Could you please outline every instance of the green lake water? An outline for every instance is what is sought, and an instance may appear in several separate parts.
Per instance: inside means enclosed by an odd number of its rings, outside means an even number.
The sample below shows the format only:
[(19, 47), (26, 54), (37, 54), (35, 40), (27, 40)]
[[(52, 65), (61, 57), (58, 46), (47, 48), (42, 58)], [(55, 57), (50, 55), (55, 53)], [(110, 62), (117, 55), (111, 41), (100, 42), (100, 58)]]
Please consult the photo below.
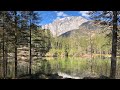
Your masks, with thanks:
[[(47, 58), (32, 60), (32, 73), (34, 74), (38, 72), (51, 73), (57, 73), (59, 72), (67, 74), (73, 76), (81, 77), (82, 78), (88, 76), (98, 76), (102, 75), (109, 76), (110, 72), (110, 58), (101, 58), (103, 59), (97, 58), (91, 58), (93, 59), (85, 58), (70, 57), (68, 58), (54, 58), (50, 57), (52, 58)], [(22, 61), (18, 61), (18, 76), (24, 74), (28, 74), (29, 72), (29, 62)], [(14, 77), (14, 62), (12, 61), (10, 62), (8, 62), (7, 71), (7, 77), (11, 77), (10, 78)], [(118, 57), (117, 62), (117, 69), (116, 78), (120, 78), (120, 60)], [(0, 77), (3, 77), (3, 69), (2, 60), (0, 63)]]

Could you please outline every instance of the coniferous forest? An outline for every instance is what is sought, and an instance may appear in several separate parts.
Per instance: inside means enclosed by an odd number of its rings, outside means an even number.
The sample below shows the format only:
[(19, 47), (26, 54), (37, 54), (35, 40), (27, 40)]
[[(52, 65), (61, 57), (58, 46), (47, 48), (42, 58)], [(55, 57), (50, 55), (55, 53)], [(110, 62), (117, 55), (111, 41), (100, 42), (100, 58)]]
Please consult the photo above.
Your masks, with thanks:
[[(79, 26), (79, 21), (78, 17), (73, 16), (68, 18), (69, 17), (65, 17), (61, 19), (58, 19), (51, 24), (46, 27), (38, 24), (46, 18), (41, 17), (40, 11), (0, 11), (0, 78), (3, 79), (119, 79), (120, 77), (120, 39), (120, 34), (119, 30), (120, 28), (119, 24), (120, 18), (120, 11), (90, 11), (86, 13), (89, 15), (90, 19), (85, 21), (83, 17), (79, 17), (85, 22), (82, 22)], [(78, 23), (79, 28), (70, 29), (77, 26)]]

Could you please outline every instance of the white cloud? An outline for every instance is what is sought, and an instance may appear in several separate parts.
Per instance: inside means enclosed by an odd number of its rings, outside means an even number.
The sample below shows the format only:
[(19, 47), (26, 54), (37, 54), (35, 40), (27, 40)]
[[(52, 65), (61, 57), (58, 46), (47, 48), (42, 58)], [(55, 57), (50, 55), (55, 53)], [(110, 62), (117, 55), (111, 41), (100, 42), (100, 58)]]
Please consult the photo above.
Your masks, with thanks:
[(82, 16), (87, 17), (91, 16), (87, 14), (90, 12), (88, 11), (81, 11), (79, 12)]
[(61, 11), (59, 12), (56, 11), (57, 17), (59, 17), (64, 16), (62, 17), (70, 16)]
[(61, 17), (65, 17), (69, 16), (69, 15), (61, 11), (53, 11), (55, 12), (57, 16), (56, 19), (60, 19)]

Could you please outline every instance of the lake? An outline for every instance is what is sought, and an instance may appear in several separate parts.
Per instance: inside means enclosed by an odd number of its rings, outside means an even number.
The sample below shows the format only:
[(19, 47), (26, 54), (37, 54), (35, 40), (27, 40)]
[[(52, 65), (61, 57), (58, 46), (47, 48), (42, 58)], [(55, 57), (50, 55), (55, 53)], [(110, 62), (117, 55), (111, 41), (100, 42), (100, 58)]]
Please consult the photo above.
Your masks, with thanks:
[[(102, 75), (109, 76), (110, 74), (110, 58), (91, 58), (93, 59), (86, 58), (72, 57), (64, 58), (66, 57), (62, 58), (58, 58), (48, 57), (46, 58), (40, 59), (36, 59), (32, 60), (32, 73), (34, 74), (38, 72), (51, 73), (61, 73), (69, 75), (76, 77), (80, 77), (81, 78), (89, 76), (98, 76)], [(24, 74), (28, 74), (29, 72), (29, 62), (27, 61), (18, 61), (18, 76)], [(14, 77), (14, 62), (12, 61), (8, 61), (7, 70), (7, 77), (11, 77), (10, 78)], [(116, 77), (117, 79), (120, 78), (120, 58), (118, 58), (117, 63), (117, 70)], [(0, 78), (4, 77), (3, 76), (3, 71), (2, 60), (0, 63)]]

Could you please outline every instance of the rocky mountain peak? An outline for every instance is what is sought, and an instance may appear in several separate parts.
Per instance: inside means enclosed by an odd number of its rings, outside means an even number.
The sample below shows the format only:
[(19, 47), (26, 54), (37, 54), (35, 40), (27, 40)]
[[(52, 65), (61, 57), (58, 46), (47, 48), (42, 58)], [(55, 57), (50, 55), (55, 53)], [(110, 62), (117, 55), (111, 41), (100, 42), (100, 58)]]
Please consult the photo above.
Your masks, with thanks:
[(53, 36), (59, 36), (64, 33), (75, 29), (79, 29), (79, 26), (83, 23), (88, 21), (88, 20), (80, 16), (69, 16), (71, 17), (67, 17), (54, 20), (52, 23), (44, 25), (44, 26), (41, 27), (44, 29), (50, 29), (51, 33), (52, 31)]

